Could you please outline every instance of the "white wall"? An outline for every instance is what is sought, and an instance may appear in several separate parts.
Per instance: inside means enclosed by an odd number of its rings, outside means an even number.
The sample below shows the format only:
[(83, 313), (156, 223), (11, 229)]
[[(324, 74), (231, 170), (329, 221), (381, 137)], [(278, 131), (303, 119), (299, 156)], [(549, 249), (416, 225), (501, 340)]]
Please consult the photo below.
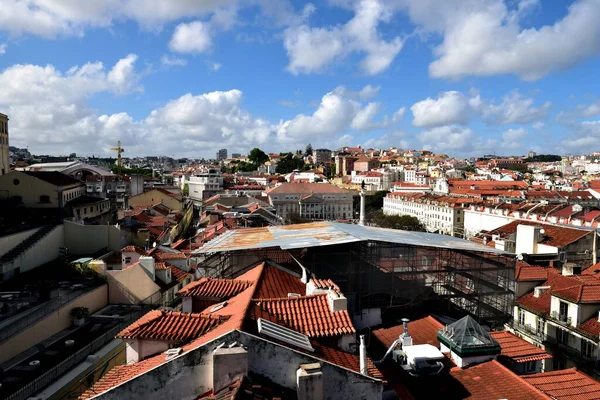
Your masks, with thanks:
[(455, 353), (450, 351), (450, 349), (444, 345), (445, 344), (440, 343), (440, 351), (444, 353), (450, 352), (451, 358), (459, 368), (462, 368), (474, 364), (479, 364), (491, 360), (496, 359), (496, 355), (487, 355), (471, 357), (461, 357)]
[(121, 236), (120, 229), (112, 225), (82, 225), (68, 221), (64, 221), (65, 236), (64, 241), (65, 245), (69, 250), (69, 254), (88, 255), (97, 252), (107, 247), (109, 251), (119, 251), (123, 246), (121, 242)]
[(2, 266), (3, 274), (19, 268), (21, 273), (36, 268), (57, 258), (60, 256), (59, 248), (64, 245), (64, 238), (63, 225), (58, 225), (49, 233), (27, 250), (20, 255), (13, 261)]
[(140, 361), (148, 357), (165, 351), (169, 349), (169, 342), (163, 341), (144, 340), (134, 339), (126, 339), (126, 363), (128, 364)]
[(501, 215), (496, 215), (473, 211), (465, 208), (464, 213), (464, 229), (468, 239), (483, 230), (491, 230), (496, 229), (513, 221), (515, 218)]
[(36, 228), (10, 235), (4, 236), (0, 238), (0, 256), (4, 255), (19, 244), (28, 237), (41, 228)]
[(380, 308), (373, 308), (369, 309), (363, 309), (360, 315), (353, 315), (352, 320), (354, 327), (358, 330), (371, 326), (378, 325), (382, 323), (381, 310)]

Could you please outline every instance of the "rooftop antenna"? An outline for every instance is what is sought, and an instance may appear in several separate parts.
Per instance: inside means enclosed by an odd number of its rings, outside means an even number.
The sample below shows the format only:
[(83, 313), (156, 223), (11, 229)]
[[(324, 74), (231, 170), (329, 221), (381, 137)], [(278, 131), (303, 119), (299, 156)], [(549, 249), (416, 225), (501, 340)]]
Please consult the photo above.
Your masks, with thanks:
[(122, 161), (121, 154), (126, 150), (121, 147), (121, 143), (119, 139), (117, 146), (118, 147), (111, 147), (110, 150), (113, 151), (117, 151), (117, 176), (121, 178)]

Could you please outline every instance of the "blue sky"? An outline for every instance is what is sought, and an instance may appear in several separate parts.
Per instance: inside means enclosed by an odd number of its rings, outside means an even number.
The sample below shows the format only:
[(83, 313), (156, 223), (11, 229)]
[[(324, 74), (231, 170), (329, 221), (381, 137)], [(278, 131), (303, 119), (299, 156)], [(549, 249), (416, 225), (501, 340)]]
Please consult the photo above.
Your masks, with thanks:
[(107, 155), (109, 147), (121, 139), (128, 155), (158, 155), (211, 157), (219, 147), (243, 153), (256, 146), (269, 151), (292, 151), (306, 146), (335, 148), (346, 145), (416, 149), (425, 148), (455, 156), (526, 154), (528, 150), (564, 154), (600, 151), (600, 84), (596, 74), (600, 69), (600, 1), (580, 0), (565, 2), (533, 0), (459, 0), (443, 3), (433, 0), (329, 0), (310, 3), (268, 0), (110, 0), (74, 3), (63, 0), (0, 0), (0, 111), (10, 116), (10, 144), (29, 148), (33, 153)]

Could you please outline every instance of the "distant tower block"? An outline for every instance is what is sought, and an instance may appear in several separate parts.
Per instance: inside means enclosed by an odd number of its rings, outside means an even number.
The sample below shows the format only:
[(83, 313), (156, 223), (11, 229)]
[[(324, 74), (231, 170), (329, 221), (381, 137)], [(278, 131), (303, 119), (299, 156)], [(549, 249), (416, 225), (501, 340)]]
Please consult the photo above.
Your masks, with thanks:
[(9, 119), (7, 115), (0, 113), (0, 176), (10, 172), (10, 153), (9, 149), (8, 126), (8, 121)]

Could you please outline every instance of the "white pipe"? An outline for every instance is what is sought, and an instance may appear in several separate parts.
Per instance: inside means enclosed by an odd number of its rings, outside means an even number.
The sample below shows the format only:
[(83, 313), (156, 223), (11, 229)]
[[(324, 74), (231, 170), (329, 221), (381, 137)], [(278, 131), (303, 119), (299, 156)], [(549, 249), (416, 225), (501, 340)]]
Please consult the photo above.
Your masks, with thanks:
[(359, 225), (364, 227), (365, 223), (365, 216), (366, 212), (365, 205), (365, 189), (361, 187), (360, 198), (360, 210)]
[(364, 339), (364, 335), (360, 335), (360, 348), (359, 346), (360, 354), (359, 352), (360, 358), (360, 373), (364, 375), (368, 375), (366, 346)]

